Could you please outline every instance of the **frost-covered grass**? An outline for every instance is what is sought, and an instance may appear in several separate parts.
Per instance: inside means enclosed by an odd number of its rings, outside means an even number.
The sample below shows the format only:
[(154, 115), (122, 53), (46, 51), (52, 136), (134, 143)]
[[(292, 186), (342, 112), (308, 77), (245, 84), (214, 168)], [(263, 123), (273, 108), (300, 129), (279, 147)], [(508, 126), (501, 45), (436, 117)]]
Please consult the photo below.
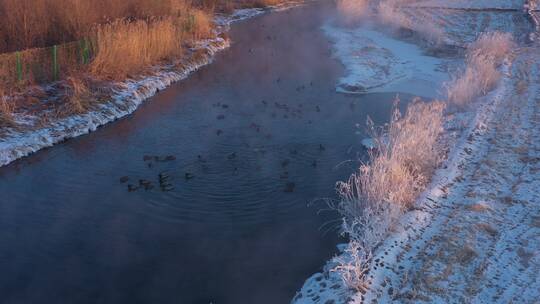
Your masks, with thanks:
[(338, 10), (342, 16), (344, 16), (347, 22), (354, 22), (359, 20), (368, 14), (369, 6), (369, 0), (339, 0), (337, 3)]
[[(406, 113), (402, 116), (398, 109), (394, 110), (388, 127), (378, 128), (368, 121), (369, 130), (375, 143), (375, 149), (371, 152), (369, 161), (361, 166), (358, 172), (352, 175), (347, 182), (338, 183), (337, 188), (341, 201), (338, 207), (344, 217), (343, 231), (351, 238), (343, 259), (338, 258), (335, 270), (340, 273), (345, 284), (350, 288), (364, 292), (368, 283), (368, 272), (372, 265), (372, 256), (375, 249), (386, 237), (402, 214), (410, 208), (429, 183), (433, 174), (443, 159), (444, 154), (443, 147), (438, 141), (443, 129), (446, 102), (437, 101), (427, 103), (416, 100), (408, 106)], [(490, 91), (497, 83), (500, 77), (499, 64), (511, 51), (514, 46), (511, 35), (502, 33), (488, 33), (483, 35), (469, 47), (467, 58), (468, 65), (465, 72), (448, 86), (450, 103), (460, 105), (459, 101), (469, 102), (473, 99)]]
[(435, 23), (426, 16), (428, 15), (417, 15), (415, 19), (412, 15), (406, 14), (401, 6), (408, 2), (405, 0), (385, 0), (380, 2), (377, 8), (377, 17), (385, 24), (390, 25), (396, 28), (402, 28), (411, 30), (419, 34), (424, 38), (433, 43), (439, 43), (444, 36), (444, 31)]
[(512, 35), (508, 33), (494, 32), (483, 34), (473, 43), (469, 47), (466, 60), (466, 68), (453, 77), (445, 86), (449, 102), (459, 107), (463, 107), (479, 96), (484, 95), (495, 87), (501, 77), (501, 73), (498, 69), (504, 59), (511, 51), (514, 47)]
[(361, 166), (358, 173), (353, 174), (348, 181), (338, 183), (337, 187), (341, 200), (338, 207), (344, 217), (344, 231), (352, 239), (346, 250), (349, 257), (340, 261), (335, 270), (340, 272), (346, 285), (357, 290), (365, 290), (367, 282), (367, 271), (371, 266), (372, 252), (385, 237), (401, 214), (411, 206), (420, 192), (424, 190), (434, 172), (441, 160), (443, 152), (437, 142), (442, 130), (445, 103), (437, 101), (428, 103), (417, 100), (409, 105), (403, 116), (398, 109), (394, 109), (388, 128), (375, 128), (372, 123), (368, 122), (376, 148), (370, 154), (369, 162)]

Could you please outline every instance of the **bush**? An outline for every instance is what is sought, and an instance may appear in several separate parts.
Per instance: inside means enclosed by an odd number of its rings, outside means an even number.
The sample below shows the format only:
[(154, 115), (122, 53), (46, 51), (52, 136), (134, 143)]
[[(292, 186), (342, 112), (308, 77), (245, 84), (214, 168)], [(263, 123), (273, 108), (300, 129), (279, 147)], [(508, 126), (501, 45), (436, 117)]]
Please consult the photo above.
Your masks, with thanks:
[(400, 7), (400, 0), (387, 0), (379, 3), (377, 10), (379, 20), (394, 27), (408, 29), (413, 31), (419, 34), (428, 40), (435, 43), (439, 43), (442, 38), (443, 38), (444, 34), (443, 30), (438, 27), (432, 20), (428, 20), (426, 15), (418, 15), (414, 18), (403, 12), (403, 8)]
[(338, 10), (343, 17), (344, 15), (346, 22), (353, 22), (357, 21), (363, 17), (368, 13), (369, 5), (368, 0), (339, 0), (337, 3)]
[(0, 90), (0, 128), (5, 128), (17, 126), (16, 125), (14, 117), (14, 110), (15, 108), (13, 103), (9, 101), (8, 100), (7, 96), (5, 96), (4, 92)]
[(90, 68), (93, 75), (121, 79), (127, 77), (129, 74), (138, 72), (143, 68), (158, 61), (181, 55), (182, 31), (176, 20), (171, 18), (166, 18), (161, 20), (140, 20), (136, 21), (122, 20), (114, 22), (110, 24), (101, 25), (96, 28), (96, 35), (95, 44), (96, 52)]
[(372, 122), (368, 120), (369, 130), (376, 143), (376, 150), (371, 152), (369, 162), (361, 166), (358, 173), (353, 174), (348, 181), (338, 183), (336, 188), (342, 200), (338, 207), (344, 218), (344, 231), (351, 239), (345, 259), (338, 260), (338, 266), (334, 269), (343, 275), (344, 281), (349, 287), (360, 290), (365, 288), (365, 275), (370, 266), (372, 252), (384, 239), (401, 214), (410, 207), (429, 182), (434, 171), (440, 163), (443, 153), (437, 141), (443, 129), (445, 103), (437, 101), (429, 103), (416, 100), (408, 106), (406, 113), (403, 117), (398, 109), (394, 109), (390, 123), (386, 128), (375, 128)]
[(498, 32), (483, 33), (477, 40), (469, 46), (466, 59), (466, 68), (454, 76), (451, 81), (445, 84), (448, 99), (451, 104), (460, 107), (464, 107), (476, 98), (486, 94), (496, 86), (501, 77), (501, 73), (498, 69), (504, 59), (511, 51), (515, 45), (511, 34)]

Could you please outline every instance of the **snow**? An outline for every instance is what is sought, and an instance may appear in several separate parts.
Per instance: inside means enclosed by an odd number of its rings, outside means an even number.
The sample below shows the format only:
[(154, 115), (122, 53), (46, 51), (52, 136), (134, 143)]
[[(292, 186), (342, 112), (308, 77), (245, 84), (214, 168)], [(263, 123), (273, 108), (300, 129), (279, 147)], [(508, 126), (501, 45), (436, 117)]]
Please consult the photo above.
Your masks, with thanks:
[(365, 25), (354, 28), (345, 28), (327, 23), (322, 29), (334, 44), (334, 56), (342, 63), (346, 70), (346, 76), (342, 77), (337, 86), (337, 91), (345, 93), (362, 93), (384, 91), (394, 91), (415, 94), (422, 92), (424, 96), (434, 97), (438, 95), (437, 89), (443, 81), (448, 80), (448, 74), (443, 71), (443, 61), (439, 59), (425, 55), (419, 47), (413, 44), (394, 39), (380, 32), (373, 30), (371, 26)]

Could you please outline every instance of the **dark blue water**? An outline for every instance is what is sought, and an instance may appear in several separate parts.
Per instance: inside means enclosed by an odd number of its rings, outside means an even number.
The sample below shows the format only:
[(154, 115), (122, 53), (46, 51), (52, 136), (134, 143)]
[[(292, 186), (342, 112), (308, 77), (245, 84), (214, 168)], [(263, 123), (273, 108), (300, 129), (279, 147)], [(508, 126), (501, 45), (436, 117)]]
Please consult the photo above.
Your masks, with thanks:
[(56, 146), (0, 169), (0, 303), (288, 303), (307, 277), (318, 270), (336, 251), (335, 246), (339, 241), (336, 231), (324, 232), (338, 224), (338, 215), (332, 212), (318, 212), (327, 207), (321, 203), (309, 204), (314, 198), (335, 197), (334, 182), (347, 178), (357, 165), (354, 161), (364, 153), (359, 142), (367, 114), (382, 122), (389, 116), (394, 94), (348, 96), (335, 93), (335, 83), (344, 70), (330, 55), (330, 45), (318, 27), (333, 13), (327, 4), (320, 4), (260, 17), (234, 25), (231, 34), (234, 46), (217, 56), (215, 63), (200, 70), (191, 77), (152, 98), (133, 115), (90, 134)]

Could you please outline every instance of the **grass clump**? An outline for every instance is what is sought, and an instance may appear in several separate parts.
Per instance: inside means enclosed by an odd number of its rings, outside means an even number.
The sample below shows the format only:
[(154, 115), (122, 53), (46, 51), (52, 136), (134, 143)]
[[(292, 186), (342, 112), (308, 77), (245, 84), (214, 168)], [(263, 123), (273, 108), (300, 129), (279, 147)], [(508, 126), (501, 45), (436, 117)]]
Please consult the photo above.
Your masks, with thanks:
[(92, 93), (86, 81), (82, 77), (77, 75), (78, 76), (71, 76), (67, 77), (65, 86), (66, 88), (66, 93), (64, 97), (64, 101), (57, 114), (62, 117), (72, 115), (81, 114), (85, 113), (90, 110), (96, 97)]
[(358, 172), (352, 175), (347, 182), (338, 182), (337, 188), (341, 201), (338, 207), (344, 217), (344, 231), (352, 239), (346, 252), (349, 257), (338, 262), (337, 270), (341, 273), (347, 286), (359, 290), (365, 289), (367, 271), (371, 264), (372, 251), (382, 242), (401, 214), (412, 206), (418, 195), (425, 189), (434, 171), (441, 162), (443, 153), (437, 141), (443, 129), (445, 103), (437, 101), (426, 103), (417, 99), (409, 105), (403, 116), (397, 108), (393, 110), (391, 121), (386, 128), (377, 128), (368, 120), (369, 129), (375, 141), (376, 149), (369, 154), (370, 158), (369, 162), (361, 166)]
[(494, 32), (482, 34), (477, 40), (469, 46), (466, 59), (466, 68), (454, 76), (445, 86), (449, 102), (453, 105), (462, 108), (478, 97), (486, 94), (490, 91), (495, 88), (501, 77), (501, 73), (499, 68), (503, 61), (515, 46), (512, 35), (508, 33)]
[(96, 30), (96, 37), (95, 42), (96, 54), (91, 64), (90, 70), (95, 75), (119, 79), (124, 78), (131, 73), (138, 72), (140, 69), (158, 61), (182, 54), (181, 41), (182, 34), (180, 28), (176, 26), (175, 20), (168, 18), (161, 20), (149, 21), (141, 20), (137, 21), (121, 20), (108, 24), (98, 26)]
[(7, 97), (4, 93), (4, 92), (0, 90), (0, 128), (6, 128), (15, 127), (16, 125), (14, 114), (15, 107), (13, 103), (9, 101)]
[(402, 2), (406, 5), (406, 1), (398, 0), (386, 0), (380, 2), (377, 8), (377, 16), (382, 23), (387, 24), (399, 29), (407, 29), (415, 32), (419, 34), (430, 42), (439, 43), (444, 36), (444, 31), (432, 20), (431, 20), (425, 15), (420, 14), (414, 17), (407, 15), (401, 6)]

